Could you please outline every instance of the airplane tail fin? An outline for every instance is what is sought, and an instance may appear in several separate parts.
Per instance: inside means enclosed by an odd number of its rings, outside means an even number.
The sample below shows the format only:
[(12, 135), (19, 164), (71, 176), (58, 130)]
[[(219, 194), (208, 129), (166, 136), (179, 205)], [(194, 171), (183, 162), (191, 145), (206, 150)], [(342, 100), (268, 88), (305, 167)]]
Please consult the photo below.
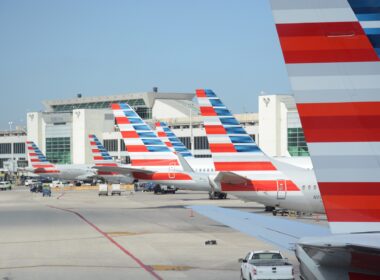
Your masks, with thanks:
[(116, 104), (112, 104), (112, 109), (117, 123), (124, 141), (131, 160), (131, 166), (140, 167), (144, 166), (149, 167), (178, 166), (179, 164), (177, 157), (157, 136), (153, 131), (138, 115), (128, 104), (124, 103)]
[[(359, 17), (360, 5), (366, 5), (365, 9), (377, 11), (378, 5), (376, 1), (314, 1), (270, 0), (278, 35), (293, 92), (316, 175), (331, 231), (337, 233), (380, 232), (380, 153), (380, 67), (379, 58), (365, 32), (355, 16), (349, 4), (353, 7)], [(364, 26), (377, 26), (378, 22), (367, 21)], [(376, 33), (378, 29), (371, 31)]]
[(93, 155), (93, 159), (96, 166), (118, 166), (118, 165), (110, 155), (108, 152), (99, 140), (94, 134), (90, 134), (89, 137), (91, 149)]
[(26, 145), (27, 147), (29, 160), (33, 169), (34, 169), (34, 173), (38, 174), (47, 173), (59, 173), (59, 172), (54, 164), (50, 163), (45, 156), (38, 147), (33, 141), (26, 141)]
[(157, 122), (155, 123), (156, 127), (156, 131), (158, 136), (171, 150), (176, 152), (185, 158), (188, 157), (192, 157), (191, 153), (187, 148), (177, 137), (171, 130), (165, 122)]
[(204, 126), (209, 143), (210, 150), (214, 161), (216, 171), (246, 171), (269, 172), (276, 171), (276, 167), (272, 164), (270, 160), (260, 149), (250, 136), (217, 96), (212, 90), (206, 89), (197, 89), (196, 94), (200, 108), (201, 115), (203, 116)]

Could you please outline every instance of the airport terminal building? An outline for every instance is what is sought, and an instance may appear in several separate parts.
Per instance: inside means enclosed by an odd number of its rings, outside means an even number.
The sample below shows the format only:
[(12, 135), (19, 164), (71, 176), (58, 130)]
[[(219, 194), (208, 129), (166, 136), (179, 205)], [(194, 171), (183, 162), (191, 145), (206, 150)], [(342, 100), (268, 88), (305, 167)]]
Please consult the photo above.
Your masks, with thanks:
[[(61, 164), (92, 164), (92, 157), (88, 138), (88, 134), (95, 134), (101, 139), (112, 156), (124, 163), (128, 163), (129, 159), (109, 105), (118, 102), (126, 102), (134, 108), (139, 115), (151, 125), (156, 121), (166, 121), (174, 132), (196, 157), (210, 157), (208, 144), (197, 104), (194, 103), (195, 93), (163, 93), (155, 90), (151, 92), (132, 93), (110, 96), (84, 97), (80, 95), (72, 99), (43, 101), (45, 108), (42, 112), (31, 112), (27, 114), (27, 126), (25, 135), (20, 135), (17, 141), (4, 137), (0, 137), (0, 164), (11, 158), (15, 158), (16, 142), (21, 143), (27, 139), (36, 143), (46, 155), (51, 162)], [(264, 151), (271, 156), (307, 156), (308, 153), (296, 107), (292, 96), (286, 95), (259, 95), (259, 113), (253, 113), (235, 114), (235, 116)], [(27, 158), (25, 147), (17, 149), (17, 158), (23, 160)], [(14, 152), (6, 150), (2, 153), (1, 147), (5, 144), (14, 145)]]

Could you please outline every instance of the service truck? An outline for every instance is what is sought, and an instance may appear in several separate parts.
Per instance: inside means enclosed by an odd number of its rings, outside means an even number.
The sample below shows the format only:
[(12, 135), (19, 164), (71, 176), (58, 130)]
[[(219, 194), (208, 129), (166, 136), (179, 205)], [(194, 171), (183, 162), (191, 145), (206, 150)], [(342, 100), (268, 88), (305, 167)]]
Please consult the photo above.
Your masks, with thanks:
[(284, 258), (280, 251), (272, 250), (268, 251), (252, 251), (247, 254), (245, 258), (239, 259), (239, 261), (241, 264), (241, 279), (249, 280), (270, 279), (289, 280), (294, 279), (294, 270), (292, 264), (290, 264), (286, 258)]

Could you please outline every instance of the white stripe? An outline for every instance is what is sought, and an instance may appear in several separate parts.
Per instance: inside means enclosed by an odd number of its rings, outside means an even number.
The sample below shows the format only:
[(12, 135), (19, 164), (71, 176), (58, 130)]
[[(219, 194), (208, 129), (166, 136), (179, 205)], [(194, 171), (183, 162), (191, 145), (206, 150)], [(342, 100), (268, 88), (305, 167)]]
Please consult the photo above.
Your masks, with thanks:
[(125, 117), (125, 115), (123, 111), (121, 110), (113, 110), (114, 116), (117, 117)]
[(337, 143), (333, 143), (309, 143), (308, 146), (310, 154), (314, 156), (356, 156), (354, 155), (367, 156), (380, 155), (380, 142), (359, 142)]
[(224, 135), (211, 135), (209, 136), (208, 137), (208, 142), (213, 144), (220, 143), (228, 143), (228, 144), (232, 143), (229, 137), (230, 136)]
[(380, 89), (380, 75), (356, 75), (346, 76), (341, 75), (337, 76), (311, 76), (305, 77), (301, 76), (290, 76), (290, 80), (293, 90), (297, 91), (310, 90), (339, 90), (356, 88), (361, 89)]
[(359, 102), (380, 101), (379, 89), (352, 89), (328, 90), (324, 90), (292, 91), (295, 97), (296, 103), (321, 103), (344, 102)]
[(380, 28), (380, 21), (360, 21), (360, 23), (363, 29), (364, 28)]
[[(318, 164), (314, 158), (312, 158), (314, 170), (317, 178), (318, 182), (380, 182), (380, 177), (379, 166), (368, 168), (362, 168), (355, 166), (343, 168), (339, 168), (327, 167), (328, 166)], [(323, 161), (324, 163), (328, 161)]]
[(376, 232), (380, 232), (380, 223), (378, 222), (330, 222), (329, 224), (331, 232), (334, 233), (345, 233)]
[(222, 125), (222, 124), (219, 117), (205, 117), (207, 116), (203, 117), (203, 121), (204, 125)]
[(142, 140), (143, 139), (137, 138), (125, 138), (124, 141), (126, 146), (131, 145), (141, 145), (145, 146), (145, 145)]
[(353, 22), (357, 20), (351, 8), (329, 8), (325, 9), (305, 9), (283, 10), (272, 10), (276, 24), (289, 23), (302, 23), (325, 22)]
[(199, 106), (203, 106), (208, 107), (212, 106), (208, 98), (198, 98), (198, 102)]
[(214, 162), (270, 162), (270, 161), (267, 156), (262, 153), (263, 152), (247, 153), (241, 153), (235, 152), (237, 153), (213, 153), (212, 156), (214, 160)]

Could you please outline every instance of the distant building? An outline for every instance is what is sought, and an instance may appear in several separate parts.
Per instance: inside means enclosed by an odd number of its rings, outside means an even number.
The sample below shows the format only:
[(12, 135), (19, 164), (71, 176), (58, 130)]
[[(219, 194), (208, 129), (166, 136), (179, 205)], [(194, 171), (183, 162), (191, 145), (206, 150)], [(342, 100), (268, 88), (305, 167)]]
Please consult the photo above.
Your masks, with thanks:
[[(110, 96), (90, 97), (81, 97), (64, 100), (56, 100), (44, 101), (45, 108), (44, 112), (32, 112), (27, 114), (27, 138), (35, 142), (46, 155), (51, 162), (63, 164), (67, 163), (84, 164), (92, 164), (92, 157), (87, 134), (96, 134), (102, 141), (112, 156), (123, 162), (128, 162), (129, 158), (114, 119), (110, 104), (120, 102), (126, 102), (132, 106), (142, 118), (152, 125), (156, 121), (166, 121), (174, 132), (196, 157), (210, 157), (209, 148), (198, 106), (193, 101), (195, 93), (174, 93), (144, 92)], [(259, 100), (259, 113), (234, 114), (236, 118), (241, 122), (247, 131), (267, 154), (273, 156), (307, 156), (308, 152), (300, 122), (293, 97), (289, 95), (260, 95)], [(11, 143), (11, 139), (7, 140), (0, 137), (0, 143)], [(11, 154), (3, 154), (0, 158), (11, 158)], [(26, 158), (26, 154), (22, 153), (19, 158)], [(27, 139), (24, 133), (22, 142)]]
[(23, 167), (27, 166), (27, 160), (25, 146), (25, 142), (27, 138), (26, 130), (18, 129), (17, 130), (7, 131), (0, 131), (0, 171), (8, 171), (8, 167), (12, 169), (11, 171), (16, 171), (18, 167)]

